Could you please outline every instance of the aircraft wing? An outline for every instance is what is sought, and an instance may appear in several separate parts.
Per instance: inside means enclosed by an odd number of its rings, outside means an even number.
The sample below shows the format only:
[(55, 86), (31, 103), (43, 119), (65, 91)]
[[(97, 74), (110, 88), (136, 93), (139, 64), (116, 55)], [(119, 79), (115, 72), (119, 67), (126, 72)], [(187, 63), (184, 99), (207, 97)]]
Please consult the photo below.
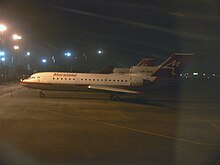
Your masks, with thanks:
[(106, 86), (96, 85), (91, 85), (87, 87), (90, 89), (100, 90), (113, 92), (124, 93), (137, 94), (141, 94), (142, 92), (131, 90), (119, 88), (110, 86)]

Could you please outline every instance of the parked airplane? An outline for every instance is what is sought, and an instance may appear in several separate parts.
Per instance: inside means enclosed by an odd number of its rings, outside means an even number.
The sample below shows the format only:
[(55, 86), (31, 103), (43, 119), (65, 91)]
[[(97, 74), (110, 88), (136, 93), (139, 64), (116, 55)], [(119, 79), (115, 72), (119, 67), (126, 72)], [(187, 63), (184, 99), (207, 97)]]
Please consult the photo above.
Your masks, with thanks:
[(155, 81), (159, 77), (166, 77), (168, 78), (175, 77), (179, 74), (190, 58), (192, 54), (181, 53), (177, 53), (172, 55), (159, 66), (154, 68), (151, 74), (142, 73), (120, 74), (104, 74), (82, 73), (75, 73), (53, 72), (44, 72), (36, 73), (32, 75), (27, 79), (21, 80), (21, 84), (26, 87), (40, 90), (40, 97), (45, 97), (43, 91), (49, 90), (62, 91), (74, 91), (78, 90), (81, 91), (90, 89), (109, 92), (111, 93), (110, 98), (111, 100), (115, 100), (119, 98), (117, 94), (120, 93), (129, 93), (134, 94), (143, 93), (140, 89), (144, 86), (147, 81), (151, 83)]

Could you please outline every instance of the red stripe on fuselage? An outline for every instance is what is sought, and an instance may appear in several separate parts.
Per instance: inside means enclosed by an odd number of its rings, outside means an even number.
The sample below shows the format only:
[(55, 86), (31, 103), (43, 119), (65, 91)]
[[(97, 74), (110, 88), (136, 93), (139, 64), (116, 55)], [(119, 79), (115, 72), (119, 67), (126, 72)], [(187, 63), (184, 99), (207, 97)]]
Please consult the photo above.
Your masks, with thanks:
[[(28, 88), (38, 89), (48, 91), (89, 91), (92, 89), (88, 89), (88, 86), (92, 84), (75, 84), (65, 83), (67, 84), (61, 83), (51, 83), (35, 82), (20, 82), (20, 84)], [(118, 87), (122, 89), (127, 89), (138, 90), (135, 86), (129, 86), (117, 85), (116, 88)], [(101, 85), (104, 86), (114, 86), (112, 85)], [(139, 92), (139, 94), (143, 94), (143, 92)]]
[(29, 84), (42, 85), (53, 85), (55, 83), (48, 83), (34, 82), (20, 82), (21, 85)]
[[(81, 86), (85, 86), (94, 85), (92, 84), (78, 84), (64, 83), (50, 83), (36, 82), (20, 82), (21, 85), (68, 85)], [(101, 86), (109, 86), (124, 87), (135, 87), (137, 86), (122, 85), (109, 85), (103, 84), (105, 85), (99, 84)]]

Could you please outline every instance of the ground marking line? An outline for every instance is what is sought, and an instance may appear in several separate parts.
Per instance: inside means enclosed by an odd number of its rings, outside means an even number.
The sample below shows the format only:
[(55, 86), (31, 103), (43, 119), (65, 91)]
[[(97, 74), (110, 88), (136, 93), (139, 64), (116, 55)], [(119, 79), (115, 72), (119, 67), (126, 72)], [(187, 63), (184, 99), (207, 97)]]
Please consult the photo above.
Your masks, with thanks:
[(220, 131), (220, 128), (216, 125), (215, 124), (210, 122), (209, 124), (215, 128), (219, 131)]
[(197, 142), (189, 140), (184, 139), (182, 138), (178, 138), (170, 136), (157, 133), (154, 132), (141, 130), (137, 129), (124, 126), (113, 124), (106, 122), (104, 122), (96, 120), (82, 118), (73, 116), (74, 115), (66, 114), (61, 112), (51, 111), (47, 111), (50, 112), (60, 114), (64, 116), (65, 116), (76, 119), (81, 120), (92, 122), (93, 122), (109, 126), (128, 130), (135, 132), (143, 133), (144, 134), (156, 136), (165, 138), (169, 139), (176, 140), (187, 143), (189, 143), (197, 145), (203, 145), (216, 146), (220, 146), (220, 144), (214, 143), (209, 143)]

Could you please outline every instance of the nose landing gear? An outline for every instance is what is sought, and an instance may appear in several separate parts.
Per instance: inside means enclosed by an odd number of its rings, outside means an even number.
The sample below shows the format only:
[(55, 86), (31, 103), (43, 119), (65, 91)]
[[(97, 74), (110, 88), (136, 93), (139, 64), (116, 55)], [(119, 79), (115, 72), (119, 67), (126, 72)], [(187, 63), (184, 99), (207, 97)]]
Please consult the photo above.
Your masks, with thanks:
[(45, 98), (45, 93), (44, 95), (43, 91), (40, 91), (40, 98)]

